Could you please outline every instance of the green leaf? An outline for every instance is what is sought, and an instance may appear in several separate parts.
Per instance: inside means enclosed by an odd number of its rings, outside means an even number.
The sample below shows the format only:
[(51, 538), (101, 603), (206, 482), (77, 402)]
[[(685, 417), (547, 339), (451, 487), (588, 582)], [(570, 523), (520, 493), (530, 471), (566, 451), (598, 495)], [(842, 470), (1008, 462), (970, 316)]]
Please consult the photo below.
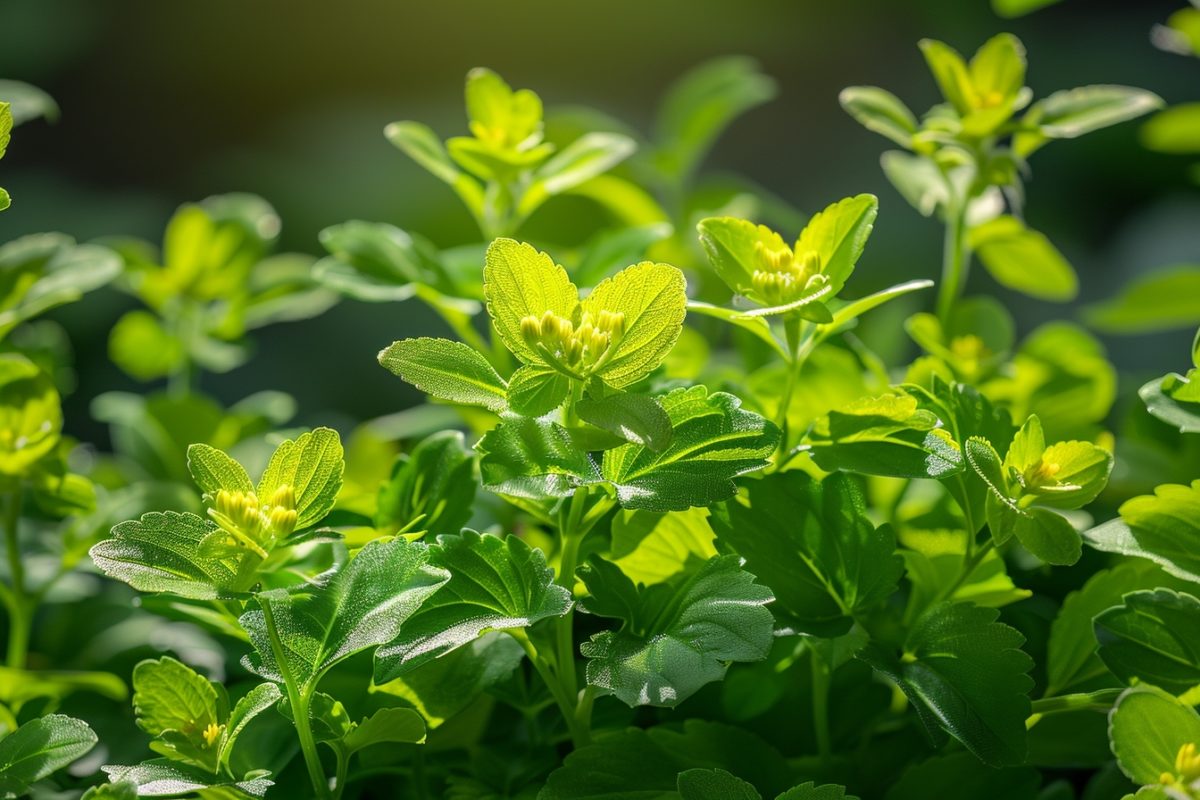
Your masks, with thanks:
[(163, 657), (156, 660), (144, 660), (135, 667), (133, 673), (133, 702), (138, 726), (155, 738), (151, 748), (172, 760), (186, 762), (213, 772), (217, 771), (219, 752), (214, 742), (206, 738), (206, 731), (217, 729), (224, 721), (218, 711), (218, 693), (209, 680), (173, 658)]
[(282, 487), (291, 487), (295, 492), (296, 530), (303, 530), (321, 521), (332, 509), (341, 486), (344, 467), (343, 450), (339, 435), (332, 429), (319, 427), (292, 440), (285, 440), (276, 448), (258, 484), (257, 495), (265, 501), (270, 498)]
[(718, 556), (679, 583), (637, 588), (615, 565), (594, 557), (579, 571), (592, 596), (580, 606), (587, 612), (622, 620), (621, 630), (597, 633), (579, 649), (588, 660), (586, 672), (588, 683), (632, 706), (651, 705), (674, 707), (700, 689), (703, 685), (722, 678), (730, 662), (762, 660), (769, 653), (774, 621), (764, 605), (773, 599), (770, 590), (754, 582), (754, 576), (740, 568), (736, 556)]
[(623, 333), (615, 336), (595, 368), (595, 374), (611, 387), (621, 388), (642, 379), (659, 365), (674, 346), (681, 332), (687, 304), (686, 283), (682, 271), (669, 265), (650, 262), (643, 262), (627, 268), (596, 286), (581, 304), (583, 314), (598, 319), (603, 311), (623, 315)]
[(821, 273), (828, 278), (832, 294), (837, 294), (848, 279), (863, 251), (872, 230), (878, 211), (878, 199), (873, 195), (861, 194), (835, 202), (812, 217), (798, 238), (794, 250), (798, 254), (814, 251), (820, 256)]
[(80, 720), (58, 714), (52, 714), (26, 722), (0, 741), (0, 790), (10, 797), (25, 796), (28, 786), (48, 776), (89, 752), (97, 742), (97, 736), (87, 724)]
[(466, 529), (459, 535), (442, 536), (430, 548), (430, 563), (451, 576), (449, 582), (435, 594), (402, 626), (399, 636), (376, 653), (376, 682), (392, 680), (430, 660), (441, 657), (491, 631), (524, 629), (541, 620), (564, 615), (571, 607), (570, 591), (556, 584), (542, 552), (529, 546), (517, 537), (482, 536)]
[(883, 153), (880, 160), (885, 175), (896, 189), (912, 207), (924, 216), (929, 217), (950, 200), (949, 191), (945, 179), (936, 163), (928, 157), (893, 150)]
[(683, 800), (761, 800), (761, 796), (753, 785), (721, 769), (693, 768), (680, 773), (677, 779), (678, 796)]
[(1075, 298), (1078, 291), (1078, 280), (1072, 267), (1044, 235), (1029, 229), (1015, 217), (1004, 215), (972, 228), (968, 235), (968, 243), (995, 280), (1005, 287), (1042, 300), (1064, 302)]
[(1184, 399), (1191, 396), (1196, 386), (1200, 384), (1200, 370), (1191, 370), (1187, 377), (1172, 373), (1148, 382), (1140, 388), (1138, 393), (1150, 414), (1177, 429), (1182, 433), (1200, 433), (1200, 402)]
[(1028, 14), (1045, 7), (1061, 2), (1061, 0), (992, 0), (992, 7), (996, 14), (1002, 17), (1012, 18)]
[(313, 277), (321, 284), (356, 299), (371, 302), (401, 301), (413, 296), (417, 291), (416, 285), (421, 283), (445, 289), (449, 288), (444, 266), (440, 262), (437, 251), (429, 242), (388, 224), (350, 221), (321, 230), (319, 236), (320, 242), (331, 255), (313, 266)]
[(501, 424), (487, 433), (474, 447), (480, 458), (480, 470), (483, 483), (490, 490), (498, 493), (530, 498), (564, 497), (572, 493), (576, 487), (601, 481), (600, 471), (587, 453), (575, 444), (567, 430), (560, 425), (544, 418), (507, 417)]
[[(58, 105), (48, 93), (30, 84), (13, 80), (0, 80), (0, 100), (9, 106), (13, 125), (18, 125), (40, 117), (52, 122), (58, 121), (59, 113)], [(0, 155), (4, 147), (0, 146)]]
[(38, 670), (34, 671), (4, 667), (0, 667), (0, 700), (17, 714), (26, 703), (36, 700), (45, 700), (54, 705), (60, 704), (67, 697), (77, 692), (89, 692), (114, 701), (124, 701), (128, 695), (128, 690), (124, 681), (116, 675), (108, 672), (68, 670)]
[(720, 769), (750, 783), (764, 796), (773, 797), (792, 783), (792, 771), (777, 751), (753, 733), (724, 724), (691, 719), (683, 722), (681, 730), (661, 725), (646, 730), (630, 728), (611, 734), (569, 754), (561, 766), (551, 774), (539, 796), (542, 800), (681, 800), (676, 791), (679, 773), (691, 769)]
[(138, 519), (120, 523), (112, 528), (110, 537), (94, 545), (89, 552), (96, 565), (109, 577), (125, 582), (140, 592), (167, 592), (194, 599), (214, 600), (234, 586), (237, 576), (237, 560), (230, 558), (216, 557), (204, 554), (200, 546), (204, 538), (219, 529), (211, 521), (189, 513), (151, 512)]
[[(257, 594), (260, 603), (271, 610), (277, 626), (288, 671), (300, 686), (312, 688), (334, 664), (357, 653), (395, 640), (405, 620), (415, 613), (425, 600), (450, 580), (449, 572), (431, 565), (427, 546), (400, 538), (389, 541), (378, 540), (368, 543), (349, 562), (338, 567), (325, 582), (299, 586), (291, 590), (277, 589)], [(250, 610), (239, 619), (256, 650), (242, 660), (245, 667), (271, 681), (282, 684), (283, 675), (271, 643), (262, 608)]]
[(254, 487), (244, 467), (224, 452), (205, 444), (192, 444), (187, 449), (188, 468), (196, 484), (204, 494), (215, 497), (220, 490), (248, 493), (254, 491)]
[(843, 109), (868, 130), (879, 134), (906, 148), (911, 148), (911, 140), (918, 128), (917, 118), (901, 100), (891, 93), (878, 87), (864, 86), (853, 86), (842, 90), (839, 96), (839, 101)]
[(816, 421), (809, 435), (812, 459), (825, 471), (844, 471), (905, 478), (945, 478), (963, 471), (964, 463), (960, 447), (942, 427), (934, 414), (918, 407), (917, 399), (908, 394), (898, 391), (878, 397), (865, 397)]
[(217, 796), (238, 792), (233, 796), (263, 797), (275, 783), (265, 777), (257, 776), (238, 781), (218, 778), (197, 768), (171, 762), (164, 759), (153, 759), (134, 766), (106, 765), (100, 769), (107, 774), (112, 783), (130, 782), (137, 784), (137, 797), (175, 797), (204, 792)]
[(410, 531), (423, 530), (435, 535), (457, 533), (470, 518), (477, 485), (472, 455), (465, 445), (463, 434), (458, 431), (441, 431), (425, 438), (408, 454), (398, 457), (389, 478), (378, 490), (374, 524), (379, 528)]
[(1122, 772), (1138, 785), (1160, 784), (1162, 776), (1176, 776), (1176, 759), (1182, 747), (1200, 742), (1200, 717), (1194, 709), (1162, 690), (1151, 686), (1141, 686), (1125, 690), (1109, 715), (1109, 734), (1112, 751)]
[(1095, 617), (1095, 632), (1099, 645), (1098, 655), (1109, 669), (1126, 683), (1132, 685), (1143, 683), (1157, 686), (1174, 694), (1182, 694), (1200, 684), (1200, 601), (1191, 595), (1160, 588), (1152, 590), (1132, 592), (1122, 597), (1120, 605), (1105, 610)]
[(445, 148), (434, 132), (426, 126), (416, 122), (403, 121), (388, 124), (383, 133), (391, 143), (440, 180), (451, 186), (467, 206), (476, 216), (480, 216), (485, 205), (483, 189), (479, 182), (459, 169), (451, 159)]
[(62, 416), (59, 396), (52, 379), (27, 358), (15, 353), (1, 353), (0, 358), (0, 407), (6, 410), (0, 422), (0, 474), (8, 476), (23, 476), (59, 444), (62, 425)]
[[(929, 280), (914, 280), (898, 284), (855, 300), (831, 305), (833, 317), (828, 330), (833, 332), (850, 327), (860, 316), (871, 310), (892, 300), (910, 293), (932, 287), (934, 283)], [(823, 333), (825, 336), (832, 335)]]
[(1014, 149), (1019, 156), (1026, 157), (1048, 140), (1073, 138), (1141, 116), (1163, 107), (1163, 100), (1156, 95), (1143, 89), (1113, 85), (1097, 85), (1058, 91), (1033, 104), (1022, 118), (1022, 126), (1033, 126), (1034, 132), (1018, 133), (1014, 140)]
[(109, 333), (108, 356), (123, 371), (139, 381), (150, 381), (168, 375), (177, 369), (183, 362), (185, 355), (183, 342), (164, 328), (156, 315), (144, 310), (134, 310), (122, 315)]
[(123, 781), (116, 783), (106, 783), (93, 786), (83, 793), (81, 800), (135, 800), (138, 796), (138, 788), (136, 783), (129, 781)]
[(1148, 149), (1169, 154), (1194, 154), (1200, 151), (1200, 102), (1174, 105), (1159, 112), (1141, 127), (1141, 141)]
[(775, 81), (761, 71), (757, 62), (747, 57), (729, 56), (710, 60), (694, 68), (679, 79), (669, 90), (661, 102), (656, 123), (656, 144), (655, 163), (673, 182), (680, 183), (691, 175), (720, 135), (737, 117), (775, 97), (777, 91)]
[(423, 337), (397, 341), (379, 353), (378, 359), (381, 365), (428, 395), (447, 402), (480, 406), (496, 412), (504, 411), (507, 406), (507, 385), (483, 356), (466, 344), (444, 339)]
[(532, 347), (522, 333), (522, 320), (529, 316), (540, 320), (547, 311), (567, 321), (574, 320), (580, 304), (577, 289), (561, 266), (555, 264), (551, 257), (527, 244), (500, 237), (491, 243), (486, 252), (484, 271), (484, 291), (488, 310), (500, 339), (515, 356), (526, 364), (545, 364), (544, 356)]
[(797, 786), (778, 796), (775, 800), (859, 800), (854, 795), (847, 795), (845, 787), (834, 784), (817, 785), (811, 781)]
[(688, 311), (715, 318), (743, 329), (749, 332), (773, 349), (782, 358), (787, 358), (787, 352), (773, 334), (769, 323), (764, 316), (747, 316), (745, 312), (734, 309), (726, 308), (698, 301), (689, 301), (687, 305)]
[(714, 535), (709, 525), (707, 509), (692, 508), (685, 511), (661, 513), (622, 510), (615, 514), (611, 523), (612, 544), (608, 559), (636, 584), (652, 585), (668, 581), (682, 573), (691, 572), (717, 554), (713, 544)]
[(984, 763), (994, 767), (1023, 763), (1027, 744), (1025, 722), (1031, 711), (1027, 693), (1034, 683), (1026, 674), (1034, 663), (1020, 648), (1025, 638), (1015, 630), (997, 621), (998, 611), (966, 604), (943, 604), (925, 613), (910, 630), (900, 657), (874, 643), (857, 655), (897, 684), (911, 701), (935, 745), (945, 740), (948, 732)]
[(656, 398), (647, 396), (619, 392), (598, 398), (583, 398), (575, 404), (575, 411), (582, 420), (614, 434), (631, 443), (644, 446), (654, 452), (663, 452), (671, 442), (673, 434), (671, 418)]
[(1098, 571), (1080, 588), (1066, 597), (1051, 627), (1046, 659), (1047, 681), (1047, 696), (1062, 694), (1067, 690), (1086, 691), (1094, 687), (1095, 681), (1106, 678), (1107, 669), (1096, 654), (1098, 645), (1093, 622), (1094, 618), (1106, 609), (1120, 605), (1123, 596), (1130, 592), (1157, 587), (1172, 580), (1146, 561), (1132, 560), (1122, 562), (1110, 569)]
[(923, 39), (918, 44), (943, 97), (962, 115), (971, 112), (974, 91), (965, 61), (957, 51), (939, 40)]
[(985, 797), (991, 800), (1036, 800), (1040, 795), (1042, 779), (1038, 771), (1031, 767), (1020, 767), (997, 770), (982, 764), (969, 753), (958, 752), (945, 755), (935, 756), (907, 768), (885, 795), (886, 800), (927, 800), (932, 797)]
[(887, 599), (895, 590), (903, 568), (890, 527), (875, 527), (867, 517), (865, 500), (853, 477), (835, 473), (818, 482), (797, 470), (747, 482), (745, 492), (715, 509), (710, 521), (718, 537), (746, 560), (746, 567), (774, 592), (777, 602), (773, 608), (782, 619), (806, 633), (828, 637), (846, 633), (856, 615)]
[(275, 683), (262, 683), (253, 688), (237, 701), (227, 719), (218, 747), (218, 764), (223, 769), (228, 770), (231, 757), (239, 738), (250, 722), (260, 714), (278, 704), (284, 698), (280, 689)]
[(719, 392), (710, 394), (703, 385), (686, 389), (676, 389), (658, 399), (671, 421), (672, 435), (669, 446), (659, 453), (639, 444), (629, 444), (607, 451), (602, 464), (603, 479), (613, 484), (623, 508), (657, 511), (682, 510), (691, 506), (706, 506), (732, 496), (736, 490), (733, 478), (765, 466), (778, 441), (778, 429), (764, 418), (740, 408), (740, 401), (734, 396)]
[(1168, 573), (1194, 583), (1200, 583), (1200, 479), (1188, 486), (1173, 484), (1158, 485), (1154, 494), (1132, 498), (1121, 505), (1118, 518), (1087, 531), (1084, 535), (1088, 544), (1101, 551), (1146, 558), (1162, 566)]
[(1089, 325), (1103, 332), (1125, 334), (1145, 333), (1178, 328), (1189, 328), (1200, 325), (1200, 265), (1180, 265), (1161, 269), (1135, 279), (1125, 286), (1117, 297), (1085, 308), (1085, 318)]
[(526, 416), (537, 417), (547, 414), (562, 405), (570, 391), (570, 379), (558, 370), (544, 366), (527, 364), (517, 369), (511, 377), (506, 392), (506, 398), (509, 409), (514, 413)]
[(420, 715), (411, 709), (401, 708), (383, 708), (356, 724), (340, 743), (348, 755), (376, 744), (415, 744), (424, 742), (426, 735), (425, 725)]
[(530, 214), (548, 198), (565, 192), (609, 170), (630, 156), (636, 150), (636, 143), (628, 137), (621, 134), (608, 132), (593, 132), (584, 134), (540, 166), (534, 173), (531, 183), (519, 200), (517, 207), (518, 214), (524, 216)]
[(701, 220), (697, 226), (700, 242), (713, 269), (734, 293), (752, 297), (756, 293), (753, 284), (754, 271), (762, 269), (761, 251), (781, 252), (789, 249), (781, 236), (770, 228), (745, 220), (732, 217), (714, 217)]

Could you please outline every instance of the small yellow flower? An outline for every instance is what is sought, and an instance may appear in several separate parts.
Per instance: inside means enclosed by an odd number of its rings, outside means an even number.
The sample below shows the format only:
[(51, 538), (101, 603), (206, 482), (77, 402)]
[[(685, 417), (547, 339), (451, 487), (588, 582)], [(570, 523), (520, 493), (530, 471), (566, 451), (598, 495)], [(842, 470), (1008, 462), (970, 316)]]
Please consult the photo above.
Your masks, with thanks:
[(209, 723), (202, 733), (206, 747), (212, 747), (220, 737), (224, 730), (225, 726), (214, 723)]

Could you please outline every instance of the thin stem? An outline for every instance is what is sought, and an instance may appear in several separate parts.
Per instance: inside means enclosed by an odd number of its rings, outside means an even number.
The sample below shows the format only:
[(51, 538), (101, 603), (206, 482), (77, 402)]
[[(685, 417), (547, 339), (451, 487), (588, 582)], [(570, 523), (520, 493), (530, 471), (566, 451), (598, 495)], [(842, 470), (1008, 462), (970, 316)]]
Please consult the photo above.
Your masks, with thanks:
[(170, 329), (180, 343), (180, 357), (178, 366), (169, 373), (167, 377), (169, 394), (177, 397), (189, 395), (193, 389), (195, 381), (195, 366), (188, 349), (192, 332), (189, 328), (192, 324), (191, 309), (186, 305), (176, 305), (170, 320)]
[(1109, 711), (1121, 693), (1122, 689), (1105, 689), (1087, 693), (1077, 693), (1034, 700), (1031, 705), (1031, 714), (1026, 723), (1026, 728), (1033, 728), (1045, 715), (1081, 710)]
[(802, 320), (793, 314), (785, 318), (784, 325), (786, 336), (788, 357), (785, 363), (786, 373), (784, 386), (776, 416), (776, 424), (781, 432), (778, 453), (777, 465), (788, 451), (790, 436), (788, 417), (792, 398), (804, 360), (801, 356), (801, 338), (800, 331)]
[(269, 602), (260, 598), (260, 603), (264, 616), (264, 623), (269, 636), (273, 655), (284, 683), (307, 769), (318, 798), (329, 798), (329, 785), (321, 764), (309, 717), (309, 706), (310, 696), (297, 686), (287, 661), (282, 641), (279, 636)]
[(523, 629), (511, 629), (507, 632), (522, 646), (529, 660), (549, 690), (567, 725), (569, 734), (575, 747), (578, 748), (590, 743), (590, 731), (580, 726), (577, 720), (578, 706), (572, 696), (566, 694), (563, 687), (543, 657), (538, 651)]
[(828, 701), (831, 679), (831, 672), (829, 660), (818, 645), (814, 645), (809, 647), (811, 652), (813, 720), (819, 755), (822, 766), (829, 766), (832, 756), (832, 743), (828, 709)]
[(966, 242), (966, 214), (968, 202), (965, 197), (954, 202), (947, 210), (946, 227), (944, 244), (942, 281), (939, 287), (938, 303), (937, 307), (939, 320), (945, 325), (954, 306), (965, 286), (970, 256)]
[(21, 511), (22, 491), (19, 485), (8, 496), (5, 501), (4, 528), (7, 553), (13, 585), (9, 604), (10, 618), (6, 665), (12, 669), (24, 669), (27, 659), (33, 608), (27, 593), (24, 569), (19, 546), (19, 523)]
[(344, 749), (340, 747), (335, 748), (336, 758), (336, 766), (335, 781), (333, 793), (333, 800), (340, 800), (344, 790), (348, 766), (348, 758)]
[(972, 553), (965, 558), (959, 574), (955, 581), (946, 589), (941, 592), (935, 602), (952, 597), (954, 593), (962, 586), (987, 555), (995, 546), (994, 539), (989, 538)]
[[(565, 511), (560, 528), (562, 547), (560, 566), (556, 581), (573, 595), (580, 548), (585, 532), (580, 529), (587, 501), (587, 488), (581, 487), (575, 490)], [(556, 672), (564, 690), (570, 698), (575, 698), (578, 691), (575, 669), (572, 608), (556, 622)]]

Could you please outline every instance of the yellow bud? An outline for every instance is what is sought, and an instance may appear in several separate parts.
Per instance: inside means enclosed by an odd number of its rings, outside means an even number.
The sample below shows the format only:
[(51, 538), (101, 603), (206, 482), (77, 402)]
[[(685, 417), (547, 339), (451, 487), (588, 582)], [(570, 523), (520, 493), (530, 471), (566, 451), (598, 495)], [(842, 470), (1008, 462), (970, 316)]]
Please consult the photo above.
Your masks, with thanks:
[(796, 259), (796, 266), (803, 283), (807, 283), (810, 278), (820, 273), (821, 267), (821, 262), (819, 254), (815, 251), (809, 251), (806, 252), (801, 256)]
[(770, 249), (762, 241), (755, 243), (755, 252), (759, 261), (766, 270), (773, 272), (792, 269), (793, 264), (793, 252), (785, 245), (780, 249)]
[(202, 733), (206, 747), (211, 747), (219, 738), (225, 726), (213, 723), (209, 723)]
[(541, 339), (542, 335), (542, 327), (537, 317), (533, 316), (526, 316), (522, 318), (520, 325), (522, 336), (526, 343), (532, 346), (536, 345)]
[(1025, 484), (1031, 488), (1041, 486), (1051, 482), (1061, 470), (1061, 465), (1039, 459), (1039, 461), (1026, 470), (1024, 477)]
[(1176, 772), (1181, 782), (1188, 784), (1200, 778), (1200, 755), (1197, 751), (1197, 743), (1187, 743), (1180, 748), (1177, 754), (1175, 764)]
[(273, 507), (281, 507), (290, 509), (295, 507), (295, 490), (293, 486), (288, 483), (277, 488), (271, 498), (269, 505)]
[(575, 338), (571, 338), (565, 343), (564, 350), (564, 357), (568, 364), (578, 364), (582, 358), (584, 346), (582, 340)]

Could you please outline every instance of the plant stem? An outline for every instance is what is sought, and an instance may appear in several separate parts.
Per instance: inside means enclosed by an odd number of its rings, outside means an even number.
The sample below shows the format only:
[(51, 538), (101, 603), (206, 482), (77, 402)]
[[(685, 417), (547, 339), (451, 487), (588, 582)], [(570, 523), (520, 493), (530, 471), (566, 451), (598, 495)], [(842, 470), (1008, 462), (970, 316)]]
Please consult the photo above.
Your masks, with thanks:
[(1106, 711), (1110, 709), (1121, 693), (1122, 689), (1105, 689), (1087, 693), (1077, 693), (1034, 700), (1031, 706), (1032, 713), (1026, 722), (1026, 727), (1031, 728), (1039, 722), (1041, 718), (1049, 714), (1059, 713), (1080, 710)]
[(269, 635), (273, 655), (284, 682), (295, 726), (298, 734), (305, 763), (318, 798), (329, 798), (329, 785), (321, 764), (309, 718), (309, 707), (310, 695), (297, 686), (286, 658), (286, 654), (275, 623), (269, 602), (260, 597), (260, 603), (264, 616), (264, 623)]
[(812, 678), (811, 683), (814, 727), (820, 761), (823, 766), (829, 766), (832, 755), (832, 744), (828, 710), (828, 700), (831, 677), (829, 660), (820, 645), (810, 645)]
[[(573, 595), (580, 548), (585, 534), (581, 527), (587, 499), (587, 489), (581, 487), (576, 489), (567, 506), (560, 525), (562, 548), (559, 571), (555, 581)], [(570, 698), (576, 698), (578, 691), (575, 668), (573, 629), (573, 608), (556, 622), (556, 672), (564, 690)]]
[(348, 758), (343, 748), (335, 748), (336, 756), (336, 766), (335, 781), (333, 795), (333, 800), (340, 800), (344, 790), (348, 765)]
[(581, 703), (577, 703), (574, 697), (565, 693), (563, 686), (523, 629), (512, 629), (507, 632), (523, 647), (529, 660), (549, 690), (567, 725), (569, 734), (575, 747), (578, 748), (590, 743), (590, 732), (586, 724), (582, 726), (577, 718)]
[(781, 432), (777, 460), (776, 464), (781, 464), (783, 455), (788, 452), (790, 436), (788, 417), (792, 398), (803, 362), (800, 353), (800, 332), (802, 320), (793, 314), (785, 317), (784, 324), (787, 342), (788, 358), (785, 363), (786, 373), (784, 386), (776, 416), (776, 424)]
[(943, 269), (937, 304), (938, 316), (944, 326), (965, 285), (970, 256), (966, 243), (966, 213), (969, 202), (964, 198), (956, 201), (947, 210), (947, 214), (943, 256)]
[(4, 528), (7, 552), (13, 584), (9, 607), (10, 617), (6, 664), (10, 669), (24, 669), (26, 664), (33, 610), (26, 590), (24, 568), (19, 547), (19, 523), (21, 511), (22, 491), (18, 485), (5, 499)]

